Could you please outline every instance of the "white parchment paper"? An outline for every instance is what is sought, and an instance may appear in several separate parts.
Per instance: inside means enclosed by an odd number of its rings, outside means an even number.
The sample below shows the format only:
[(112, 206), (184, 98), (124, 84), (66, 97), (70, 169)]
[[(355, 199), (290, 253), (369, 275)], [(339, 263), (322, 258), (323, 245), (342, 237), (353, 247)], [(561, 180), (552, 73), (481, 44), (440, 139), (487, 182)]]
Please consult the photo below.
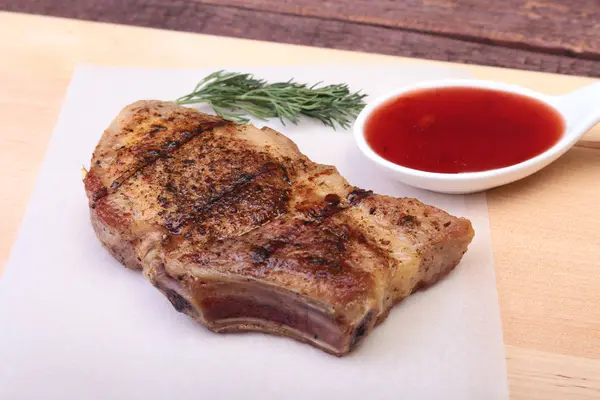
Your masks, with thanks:
[[(261, 334), (214, 334), (175, 311), (165, 297), (144, 280), (140, 274), (124, 268), (101, 247), (88, 220), (88, 205), (81, 180), (81, 166), (88, 166), (91, 154), (104, 129), (124, 105), (139, 99), (172, 99), (190, 91), (198, 80), (213, 70), (139, 70), (84, 66), (77, 69), (73, 79), (34, 191), (4, 275), (0, 279), (0, 400), (27, 399), (495, 399), (508, 398), (504, 354), (485, 196), (447, 196), (415, 189), (393, 182), (382, 176), (356, 149), (349, 131), (334, 131), (307, 119), (298, 126), (283, 126), (276, 120), (268, 124), (292, 138), (307, 155), (317, 162), (335, 165), (351, 183), (383, 194), (414, 197), (472, 220), (477, 234), (461, 264), (446, 279), (424, 292), (417, 293), (398, 305), (353, 354), (340, 359), (293, 340)], [(374, 96), (404, 84), (426, 79), (466, 77), (466, 72), (415, 65), (407, 67), (304, 66), (269, 68), (234, 68), (255, 73), (272, 81), (294, 77), (303, 82), (345, 82)]]

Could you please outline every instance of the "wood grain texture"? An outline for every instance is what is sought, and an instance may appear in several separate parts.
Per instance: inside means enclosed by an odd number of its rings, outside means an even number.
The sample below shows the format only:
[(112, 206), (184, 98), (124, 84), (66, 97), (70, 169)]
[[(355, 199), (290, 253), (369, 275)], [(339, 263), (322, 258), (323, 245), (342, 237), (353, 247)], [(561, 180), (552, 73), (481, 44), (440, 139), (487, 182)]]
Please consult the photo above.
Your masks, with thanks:
[[(525, 180), (491, 191), (488, 195), (488, 201), (499, 297), (503, 324), (511, 396), (516, 399), (600, 399), (599, 313), (598, 232), (600, 188), (595, 183), (600, 172), (600, 149), (573, 149), (551, 166)], [(0, 116), (4, 124), (0, 134), (0, 181), (8, 183), (0, 187), (0, 220), (0, 269), (6, 260), (39, 168), (73, 70), (78, 62), (129, 67), (213, 67), (232, 65), (279, 65), (338, 63), (349, 64), (403, 65), (422, 61), (395, 57), (235, 39), (212, 36), (4, 13), (0, 13), (0, 36), (11, 40), (0, 40)], [(551, 94), (563, 93), (589, 83), (592, 79), (474, 66), (463, 67), (430, 61), (429, 64), (453, 68), (468, 68), (476, 77), (514, 83)], [(588, 136), (597, 140), (600, 136), (600, 129), (594, 129)]]
[(597, 185), (589, 184), (600, 176), (600, 149), (574, 148), (551, 165), (530, 177), (488, 192), (488, 204), (497, 277), (505, 342), (512, 345), (552, 352), (566, 353), (570, 355), (600, 359), (600, 307), (594, 306), (600, 304), (600, 273), (588, 273), (599, 267), (600, 241), (598, 226), (600, 219), (600, 200), (594, 198), (599, 189)]
[[(361, 51), (453, 62), (460, 62), (566, 74), (600, 77), (600, 60), (570, 57), (562, 54), (564, 49), (554, 54), (513, 47), (494, 45), (485, 32), (458, 34), (436, 22), (440, 20), (456, 21), (455, 28), (468, 27), (471, 16), (467, 11), (473, 8), (462, 5), (456, 11), (450, 6), (445, 14), (443, 3), (422, 3), (418, 0), (404, 2), (355, 0), (342, 2), (309, 0), (280, 2), (256, 0), (248, 2), (240, 0), (211, 1), (199, 0), (136, 0), (125, 2), (113, 0), (69, 0), (65, 1), (47, 0), (24, 0), (20, 1), (0, 0), (0, 9), (33, 12), (49, 15), (187, 31), (330, 48)], [(496, 22), (509, 19), (506, 9), (504, 14), (492, 8), (485, 23), (482, 15), (479, 23), (486, 26), (495, 26)], [(565, 29), (575, 36), (579, 30), (558, 23), (545, 34), (557, 34)], [(419, 27), (420, 21), (425, 18), (429, 21), (429, 13), (433, 13), (432, 22)], [(503, 29), (510, 33), (510, 26), (505, 23)], [(519, 46), (540, 49), (539, 45)], [(534, 41), (539, 35), (526, 35)], [(587, 55), (587, 52), (580, 52), (579, 56)], [(522, 0), (510, 0), (512, 4)]]
[(483, 43), (493, 43), (521, 48), (529, 48), (559, 54), (571, 54), (600, 60), (600, 8), (597, 0), (514, 0), (496, 1), (470, 0), (323, 0), (288, 0), (284, 1), (270, 0), (191, 0), (199, 3), (236, 6), (247, 9), (256, 9), (298, 15), (384, 26), (420, 32), (431, 33)]
[(567, 400), (572, 399), (591, 400), (600, 398), (600, 362), (579, 357), (568, 356), (511, 346), (506, 346), (506, 358), (509, 382), (510, 397), (514, 400), (541, 400), (554, 399)]

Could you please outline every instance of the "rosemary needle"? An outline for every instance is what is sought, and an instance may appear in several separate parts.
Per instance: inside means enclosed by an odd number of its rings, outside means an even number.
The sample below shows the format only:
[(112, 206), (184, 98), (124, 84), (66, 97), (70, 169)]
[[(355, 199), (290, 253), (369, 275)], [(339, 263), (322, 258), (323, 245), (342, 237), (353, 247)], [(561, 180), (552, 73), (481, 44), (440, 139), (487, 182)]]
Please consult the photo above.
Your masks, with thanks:
[(242, 124), (249, 124), (248, 114), (261, 119), (278, 118), (284, 123), (288, 121), (297, 124), (301, 115), (314, 118), (335, 129), (336, 123), (343, 128), (347, 128), (366, 104), (362, 101), (366, 95), (359, 92), (351, 93), (347, 84), (337, 84), (322, 86), (318, 83), (312, 86), (296, 82), (292, 79), (286, 82), (268, 83), (264, 80), (255, 78), (252, 74), (247, 73), (229, 72), (221, 70), (209, 75), (199, 82), (191, 93), (177, 99), (176, 103), (181, 105), (203, 103), (210, 105), (217, 114), (224, 118)]

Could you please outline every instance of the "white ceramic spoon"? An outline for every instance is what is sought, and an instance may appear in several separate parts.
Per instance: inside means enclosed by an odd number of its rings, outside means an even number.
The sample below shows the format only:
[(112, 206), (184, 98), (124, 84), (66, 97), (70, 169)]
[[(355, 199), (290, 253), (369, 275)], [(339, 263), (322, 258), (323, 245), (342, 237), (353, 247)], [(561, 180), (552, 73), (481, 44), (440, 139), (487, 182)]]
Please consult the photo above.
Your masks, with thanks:
[[(412, 186), (442, 193), (466, 193), (482, 191), (518, 180), (535, 173), (555, 160), (568, 150), (590, 129), (600, 121), (600, 82), (594, 83), (564, 95), (552, 96), (533, 91), (519, 86), (492, 81), (474, 80), (442, 80), (426, 82), (404, 87), (380, 97), (369, 103), (358, 116), (353, 128), (355, 141), (362, 152), (392, 178)], [(565, 131), (561, 139), (552, 147), (539, 155), (520, 163), (507, 167), (479, 172), (457, 173), (437, 173), (422, 171), (401, 166), (384, 159), (372, 150), (365, 140), (364, 123), (373, 111), (383, 103), (411, 91), (422, 89), (440, 88), (443, 87), (463, 87), (491, 89), (523, 95), (542, 101), (558, 111), (565, 121)]]

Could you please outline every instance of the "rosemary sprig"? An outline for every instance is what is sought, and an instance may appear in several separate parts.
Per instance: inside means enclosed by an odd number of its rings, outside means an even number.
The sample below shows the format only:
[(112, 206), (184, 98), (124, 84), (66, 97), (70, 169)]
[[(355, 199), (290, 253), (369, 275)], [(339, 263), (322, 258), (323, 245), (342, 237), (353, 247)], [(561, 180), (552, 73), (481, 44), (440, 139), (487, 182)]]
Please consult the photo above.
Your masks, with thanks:
[(366, 95), (359, 92), (351, 93), (346, 84), (336, 84), (318, 87), (320, 83), (310, 86), (298, 83), (291, 79), (286, 82), (268, 83), (264, 80), (255, 78), (252, 74), (246, 73), (229, 72), (221, 70), (209, 75), (199, 82), (191, 93), (177, 99), (176, 104), (185, 104), (208, 103), (216, 113), (224, 118), (242, 124), (249, 123), (248, 114), (263, 120), (270, 118), (279, 118), (283, 124), (287, 120), (297, 124), (301, 115), (312, 117), (335, 129), (336, 123), (343, 128), (348, 127), (365, 105), (363, 100)]

